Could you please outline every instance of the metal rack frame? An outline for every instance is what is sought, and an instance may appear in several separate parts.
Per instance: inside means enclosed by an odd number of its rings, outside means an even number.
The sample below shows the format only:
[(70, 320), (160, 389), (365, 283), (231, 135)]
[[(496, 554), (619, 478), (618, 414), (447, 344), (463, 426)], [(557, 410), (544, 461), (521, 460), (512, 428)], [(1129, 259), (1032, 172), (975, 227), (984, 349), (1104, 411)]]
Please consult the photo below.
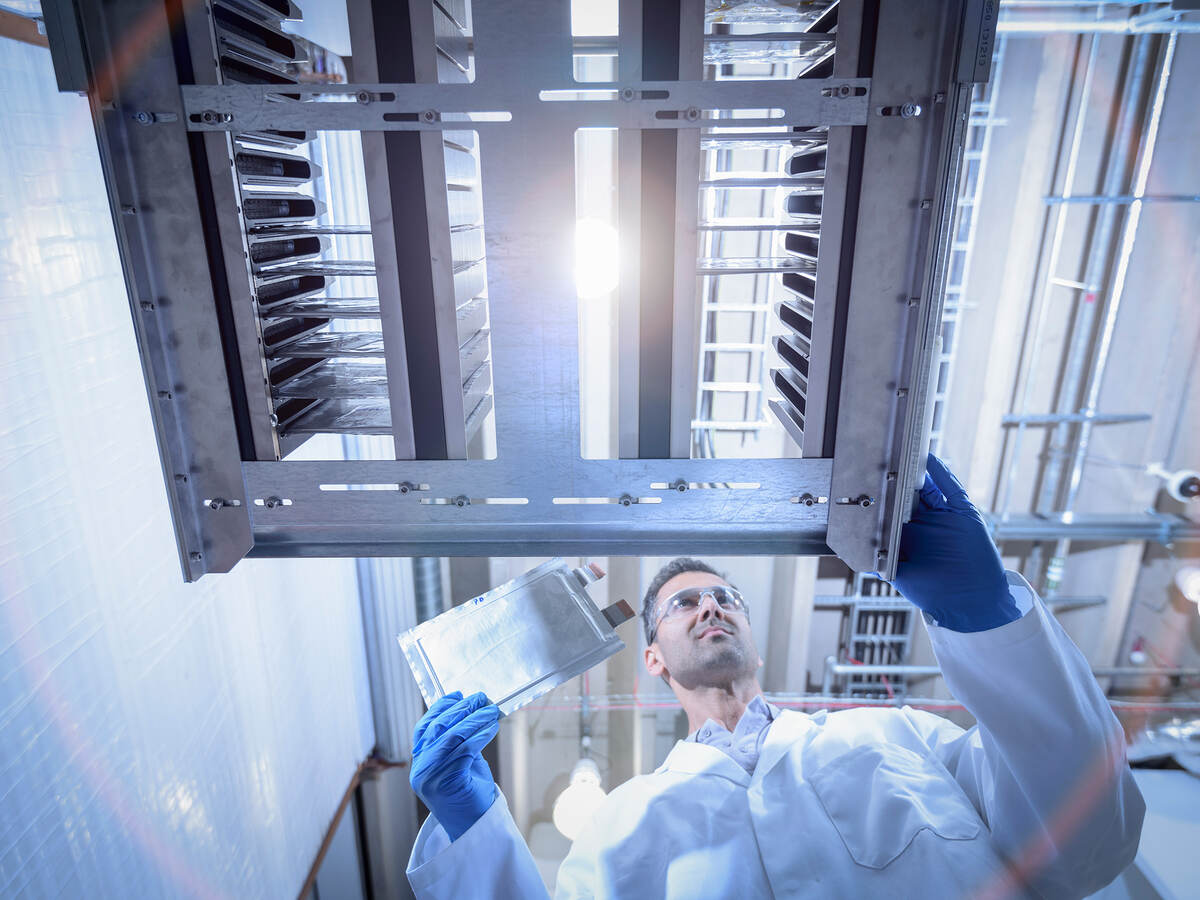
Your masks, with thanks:
[[(674, 552), (812, 554), (835, 552), (856, 569), (893, 573), (899, 534), (925, 453), (922, 431), (953, 201), (971, 83), (985, 76), (992, 35), (982, 4), (841, 2), (833, 77), (783, 81), (690, 81), (684, 63), (702, 38), (684, 25), (700, 21), (698, 1), (680, 0), (677, 33), (665, 35), (680, 60), (678, 80), (648, 79), (625, 59), (627, 49), (660, 40), (661, 7), (622, 0), (618, 83), (585, 85), (598, 99), (574, 99), (569, 5), (553, 0), (481, 5), (474, 12), (474, 82), (325, 85), (215, 84), (194, 74), (184, 60), (201, 60), (209, 6), (122, 0), (101, 4), (51, 0), (61, 10), (50, 36), (66, 89), (89, 91), (187, 578), (228, 570), (243, 556), (629, 554)], [(421, 140), (465, 127), (479, 134), (491, 331), (497, 459), (279, 460), (277, 424), (265, 418), (243, 373), (258, 362), (239, 306), (229, 198), (215, 189), (214, 143), (246, 131), (346, 129)], [(739, 119), (745, 127), (829, 126), (829, 165), (845, 196), (826, 195), (813, 336), (812, 423), (804, 432), (805, 459), (686, 459), (694, 399), (656, 390), (638, 398), (639, 429), (665, 419), (684, 437), (637, 459), (585, 460), (580, 457), (576, 300), (566, 236), (574, 230), (574, 133), (581, 127), (610, 127), (641, 136), (642, 187), (665, 173), (677, 185), (659, 245), (674, 252), (641, 256), (640, 297), (646, 303), (654, 285), (671, 285), (672, 350), (681, 357), (694, 352), (695, 219), (672, 215), (698, 177), (687, 151), (715, 109), (780, 109), (783, 118)], [(380, 315), (392, 328), (385, 343), (393, 433), (417, 427), (414, 399), (462, 377), (457, 366), (413, 367), (412, 305), (430, 302), (408, 270), (390, 302), (380, 290)], [(404, 221), (393, 194), (392, 217), (371, 223), (398, 241), (439, 223)], [(134, 60), (123, 49), (134, 32), (162, 36)], [(411, 0), (408, 24), (427, 20), (426, 2)], [(431, 253), (431, 278), (443, 278), (450, 261)], [(694, 386), (694, 356), (676, 372)], [(450, 446), (423, 455), (454, 456)]]

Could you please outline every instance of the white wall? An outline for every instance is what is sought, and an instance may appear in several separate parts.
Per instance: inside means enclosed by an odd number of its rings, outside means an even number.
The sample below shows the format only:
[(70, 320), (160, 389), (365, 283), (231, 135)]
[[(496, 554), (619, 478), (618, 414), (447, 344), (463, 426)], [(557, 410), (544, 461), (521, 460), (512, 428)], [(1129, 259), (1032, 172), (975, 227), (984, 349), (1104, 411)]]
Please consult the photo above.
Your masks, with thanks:
[(243, 561), (231, 575), (210, 575), (194, 586), (182, 582), (139, 362), (86, 100), (56, 92), (48, 51), (0, 39), (0, 437), (0, 897), (283, 897), (296, 895), (356, 765), (374, 744), (354, 569), (351, 560)]

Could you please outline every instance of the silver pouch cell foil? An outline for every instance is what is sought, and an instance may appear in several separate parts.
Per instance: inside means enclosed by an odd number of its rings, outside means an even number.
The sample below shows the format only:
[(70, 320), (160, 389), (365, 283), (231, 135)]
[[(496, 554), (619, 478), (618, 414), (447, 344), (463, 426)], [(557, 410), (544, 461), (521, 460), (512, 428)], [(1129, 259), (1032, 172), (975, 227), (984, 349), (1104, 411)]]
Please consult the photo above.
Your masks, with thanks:
[(604, 571), (594, 564), (574, 569), (557, 557), (398, 636), (399, 641), (427, 705), (456, 689), (466, 696), (482, 690), (506, 716), (621, 650), (625, 645), (613, 628), (635, 615), (624, 599), (600, 611), (587, 593), (586, 586), (604, 576)]

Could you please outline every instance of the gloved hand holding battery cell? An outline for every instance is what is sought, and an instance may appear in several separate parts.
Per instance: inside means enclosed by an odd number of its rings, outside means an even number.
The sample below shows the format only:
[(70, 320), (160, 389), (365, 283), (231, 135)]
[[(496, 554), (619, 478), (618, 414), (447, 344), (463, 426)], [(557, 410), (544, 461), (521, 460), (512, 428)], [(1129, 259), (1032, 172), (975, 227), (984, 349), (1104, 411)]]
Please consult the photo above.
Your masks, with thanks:
[(904, 597), (935, 619), (940, 626), (959, 632), (977, 632), (1001, 626), (1021, 617), (1010, 594), (1002, 560), (981, 515), (971, 502), (964, 488), (941, 460), (930, 453), (927, 463), (927, 473), (915, 504), (911, 521), (905, 525), (901, 535), (897, 573), (892, 583)]
[(457, 691), (440, 698), (419, 721), (414, 731), (412, 769), (410, 775), (411, 786), (444, 828), (452, 841), (461, 836), (485, 813), (496, 799), (497, 789), (490, 769), (480, 753), (497, 733), (500, 711), (483, 693), (476, 693), (464, 699)]

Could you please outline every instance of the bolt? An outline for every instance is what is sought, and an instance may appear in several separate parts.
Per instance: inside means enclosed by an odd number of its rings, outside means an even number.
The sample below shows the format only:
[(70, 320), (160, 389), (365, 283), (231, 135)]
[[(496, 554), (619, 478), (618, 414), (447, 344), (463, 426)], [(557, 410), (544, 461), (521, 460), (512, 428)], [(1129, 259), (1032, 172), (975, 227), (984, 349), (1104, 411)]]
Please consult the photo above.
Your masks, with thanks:
[(217, 120), (217, 113), (212, 110), (205, 110), (200, 115), (201, 121), (205, 124), (214, 124)]
[(122, 214), (127, 215), (135, 215), (137, 211), (135, 206), (128, 204), (121, 204), (121, 210)]
[(173, 394), (169, 391), (161, 390), (157, 392), (159, 398), (165, 400), (169, 400), (173, 399)]
[(672, 483), (670, 488), (680, 493), (687, 492), (689, 485), (685, 480), (681, 479), (678, 479)]
[(372, 101), (372, 97), (370, 93), (366, 91), (358, 91), (355, 96), (356, 101), (360, 104), (370, 104)]
[(697, 121), (700, 117), (700, 110), (695, 107), (689, 107), (685, 112), (685, 118), (689, 121)]
[(435, 110), (429, 109), (431, 110), (426, 110), (421, 113), (421, 118), (423, 122), (432, 123), (438, 120), (438, 114)]
[(153, 113), (145, 111), (137, 111), (133, 116), (133, 120), (142, 125), (148, 125), (153, 124), (155, 120), (155, 116)]
[(203, 558), (201, 553), (192, 551), (194, 552), (189, 553), (189, 559), (193, 562), (201, 562)]
[(142, 310), (147, 311), (153, 311), (155, 307), (154, 303), (146, 300), (142, 300), (139, 305)]
[(415, 489), (413, 483), (406, 481), (399, 484), (398, 489), (401, 494), (406, 494), (410, 492)]
[(900, 112), (902, 118), (912, 118), (919, 117), (922, 113), (922, 108), (918, 103), (909, 102), (902, 105)]
[(270, 424), (274, 427), (278, 427), (279, 423), (279, 419), (277, 413), (271, 413), (269, 416), (269, 420)]
[(186, 484), (188, 480), (188, 476), (184, 474), (178, 473), (174, 475), (174, 480), (178, 483), (182, 484)]
[(931, 208), (932, 203), (930, 199), (922, 199), (919, 203), (919, 208), (923, 210), (927, 210)]
[(841, 85), (836, 88), (837, 96), (844, 98), (851, 96), (852, 92), (852, 89), (850, 85)]
[(626, 507), (630, 505), (634, 502), (633, 498), (628, 494), (623, 494), (619, 499), (620, 504)]
[(907, 300), (907, 306), (910, 308), (915, 308), (919, 305), (920, 301), (920, 297), (909, 297)]
[(864, 508), (868, 508), (875, 502), (873, 498), (866, 496), (861, 496), (858, 501), (859, 505)]
[(811, 507), (816, 504), (817, 500), (814, 496), (809, 493), (805, 493), (798, 498), (798, 502), (799, 502), (806, 506)]
[(264, 506), (273, 509), (283, 505), (281, 498), (274, 496), (264, 499)]
[(908, 388), (898, 388), (895, 392), (896, 397), (901, 398), (908, 396)]
[(946, 99), (946, 94), (943, 92), (937, 92), (934, 97), (934, 103), (944, 103)]
[(226, 505), (226, 501), (220, 498), (216, 498), (209, 501), (208, 506), (213, 510), (218, 510)]
[(899, 473), (892, 471), (886, 473), (886, 480), (889, 482), (895, 482), (897, 479)]
[(464, 495), (460, 495), (453, 500), (455, 505), (461, 508), (470, 505), (470, 499)]
[(621, 99), (625, 101), (632, 101), (636, 95), (635, 91), (631, 88), (625, 88), (621, 90), (620, 95)]

